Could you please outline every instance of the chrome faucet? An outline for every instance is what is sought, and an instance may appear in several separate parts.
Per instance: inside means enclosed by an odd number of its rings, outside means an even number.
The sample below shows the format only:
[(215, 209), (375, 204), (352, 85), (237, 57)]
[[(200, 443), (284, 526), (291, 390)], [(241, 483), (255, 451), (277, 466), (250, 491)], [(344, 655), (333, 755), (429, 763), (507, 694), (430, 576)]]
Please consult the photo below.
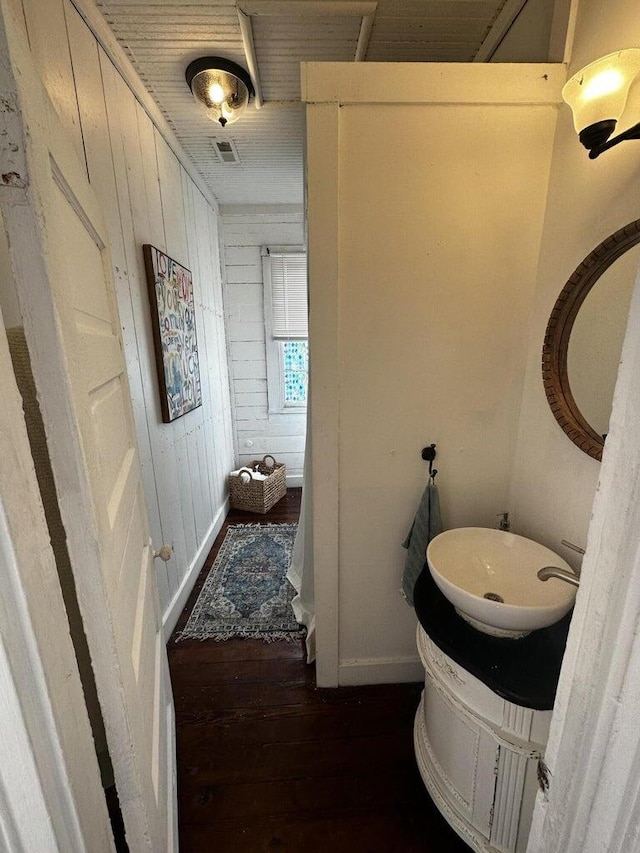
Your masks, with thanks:
[(539, 570), (537, 573), (538, 578), (542, 581), (546, 581), (551, 578), (556, 578), (564, 581), (576, 587), (579, 587), (580, 572), (578, 570), (572, 571), (553, 566), (546, 566)]
[(567, 547), (581, 555), (585, 555), (585, 550), (579, 546), (567, 540), (563, 539), (562, 538), (561, 543)]
[(505, 511), (498, 514), (497, 517), (501, 519), (497, 527), (501, 530), (507, 532), (511, 529), (511, 523), (509, 519), (509, 511)]

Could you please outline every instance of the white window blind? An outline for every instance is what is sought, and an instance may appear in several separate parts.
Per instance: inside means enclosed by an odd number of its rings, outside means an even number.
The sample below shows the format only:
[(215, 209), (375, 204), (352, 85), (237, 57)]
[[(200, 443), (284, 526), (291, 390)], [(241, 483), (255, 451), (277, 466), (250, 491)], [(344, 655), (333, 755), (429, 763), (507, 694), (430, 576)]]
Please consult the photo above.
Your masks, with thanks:
[(272, 336), (276, 339), (299, 339), (308, 337), (307, 265), (306, 255), (302, 253), (275, 253), (269, 253), (269, 260), (271, 284)]

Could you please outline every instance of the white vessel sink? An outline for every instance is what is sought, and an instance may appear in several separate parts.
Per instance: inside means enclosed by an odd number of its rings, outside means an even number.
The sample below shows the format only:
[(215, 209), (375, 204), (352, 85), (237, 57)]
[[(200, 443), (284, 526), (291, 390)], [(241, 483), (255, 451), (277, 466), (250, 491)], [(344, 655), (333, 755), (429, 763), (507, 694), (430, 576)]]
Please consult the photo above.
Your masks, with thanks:
[(541, 582), (536, 573), (545, 566), (554, 566), (571, 571), (571, 567), (551, 550), (529, 539), (503, 531), (485, 528), (459, 528), (446, 531), (433, 539), (427, 549), (427, 562), (434, 581), (462, 618), (482, 632), (500, 637), (520, 638), (532, 631), (552, 625), (564, 616), (573, 605), (577, 589), (564, 581), (554, 578)]

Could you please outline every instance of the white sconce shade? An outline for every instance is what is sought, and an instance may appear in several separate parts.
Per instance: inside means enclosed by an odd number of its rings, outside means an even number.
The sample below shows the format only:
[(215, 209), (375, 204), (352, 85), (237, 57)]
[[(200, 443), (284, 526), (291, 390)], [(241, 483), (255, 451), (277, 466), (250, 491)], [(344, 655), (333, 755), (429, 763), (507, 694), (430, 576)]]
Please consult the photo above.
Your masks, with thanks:
[(575, 129), (580, 135), (581, 141), (589, 148), (604, 143), (612, 133), (625, 107), (630, 86), (640, 71), (640, 49), (631, 48), (615, 52), (599, 59), (582, 69), (567, 82), (562, 91), (563, 100), (572, 108)]
[(206, 57), (193, 61), (187, 68), (185, 74), (187, 82), (198, 104), (210, 119), (217, 122), (223, 127), (238, 120), (245, 109), (254, 90), (248, 73), (235, 63), (220, 57)]

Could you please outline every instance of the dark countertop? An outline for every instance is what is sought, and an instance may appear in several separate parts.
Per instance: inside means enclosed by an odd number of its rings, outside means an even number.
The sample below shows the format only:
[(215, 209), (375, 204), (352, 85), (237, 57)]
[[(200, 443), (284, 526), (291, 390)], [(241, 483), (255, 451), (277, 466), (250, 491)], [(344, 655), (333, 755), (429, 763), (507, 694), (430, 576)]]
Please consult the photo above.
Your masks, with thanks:
[(415, 610), (421, 625), (432, 641), (448, 656), (504, 699), (521, 706), (538, 710), (552, 710), (572, 612), (550, 628), (534, 631), (526, 637), (517, 640), (497, 638), (482, 633), (473, 628), (457, 615), (453, 606), (437, 588), (426, 564), (417, 582), (414, 591)]

